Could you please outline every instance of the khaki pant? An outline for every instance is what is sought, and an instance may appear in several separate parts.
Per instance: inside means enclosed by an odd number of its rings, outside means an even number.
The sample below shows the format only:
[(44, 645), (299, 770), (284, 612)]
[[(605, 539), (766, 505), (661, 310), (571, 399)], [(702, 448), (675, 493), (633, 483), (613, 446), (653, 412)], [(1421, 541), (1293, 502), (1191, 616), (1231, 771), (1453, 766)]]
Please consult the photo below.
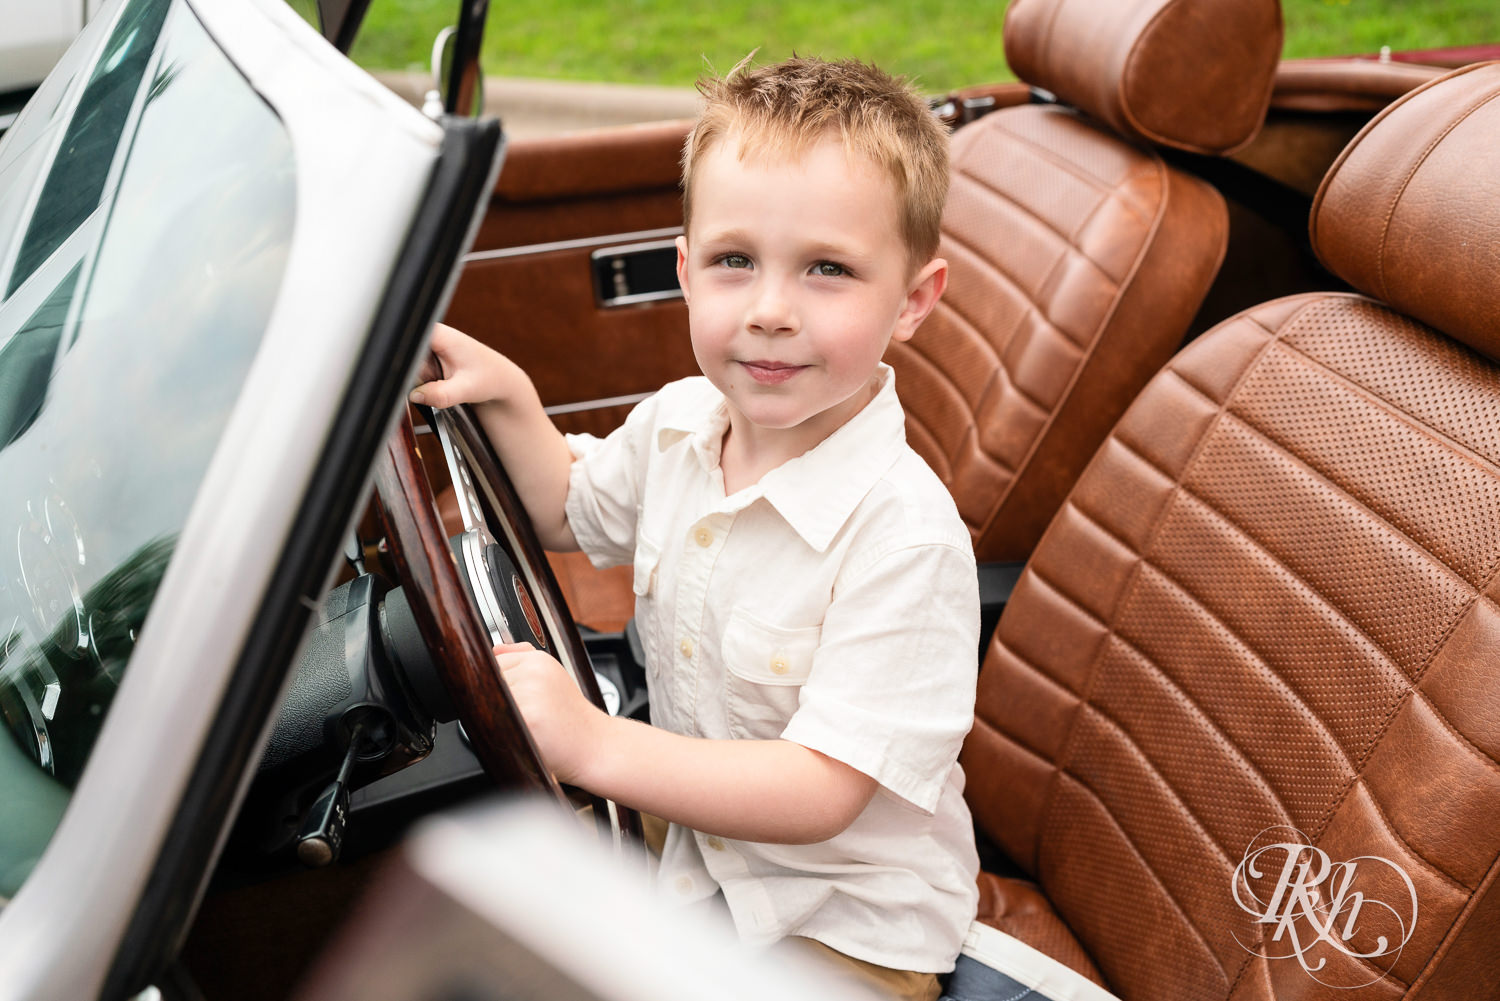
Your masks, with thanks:
[(848, 956), (816, 940), (800, 937), (792, 937), (783, 941), (777, 948), (794, 949), (814, 959), (838, 975), (849, 977), (896, 1001), (936, 1001), (940, 994), (940, 985), (937, 975), (898, 970), (884, 967)]

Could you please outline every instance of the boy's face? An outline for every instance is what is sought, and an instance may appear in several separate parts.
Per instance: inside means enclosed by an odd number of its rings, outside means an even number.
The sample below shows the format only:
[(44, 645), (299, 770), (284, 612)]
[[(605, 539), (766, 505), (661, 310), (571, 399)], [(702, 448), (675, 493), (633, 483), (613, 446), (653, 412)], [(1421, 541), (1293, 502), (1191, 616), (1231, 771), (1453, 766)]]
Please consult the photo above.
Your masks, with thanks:
[(678, 276), (689, 306), (691, 338), (699, 368), (728, 399), (732, 434), (760, 435), (760, 441), (794, 446), (798, 455), (838, 428), (870, 401), (874, 371), (891, 339), (908, 340), (935, 303), (946, 281), (946, 264), (939, 258), (914, 271), (899, 229), (895, 183), (871, 161), (847, 154), (836, 136), (821, 140), (796, 161), (737, 158), (738, 138), (731, 134), (701, 155), (694, 168), (694, 201), (689, 233), (678, 239)]

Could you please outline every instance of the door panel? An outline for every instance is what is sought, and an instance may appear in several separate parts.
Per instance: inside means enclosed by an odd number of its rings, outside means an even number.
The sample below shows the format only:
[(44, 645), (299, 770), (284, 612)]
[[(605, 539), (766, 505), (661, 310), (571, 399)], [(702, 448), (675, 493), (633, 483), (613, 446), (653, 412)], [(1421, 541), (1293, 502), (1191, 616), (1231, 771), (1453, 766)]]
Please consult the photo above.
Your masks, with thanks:
[(693, 122), (681, 120), (515, 140), (511, 142), (493, 200), (473, 247), (475, 252), (680, 225), (679, 164), (681, 146)]
[(502, 351), (530, 374), (545, 405), (580, 409), (554, 415), (560, 426), (598, 431), (598, 415), (585, 422), (591, 411), (629, 406), (621, 397), (633, 398), (696, 371), (687, 333), (686, 307), (681, 299), (616, 307), (597, 306), (589, 247), (467, 263), (447, 321)]
[(678, 121), (514, 141), (508, 151), (504, 167), (445, 320), (511, 357), (531, 375), (543, 400), (562, 429), (604, 434), (620, 423), (634, 401), (667, 382), (697, 373), (687, 334), (686, 308), (680, 298), (610, 306), (600, 304), (613, 290), (597, 288), (593, 257), (602, 250), (673, 238), (681, 228), (678, 156), (692, 122)]

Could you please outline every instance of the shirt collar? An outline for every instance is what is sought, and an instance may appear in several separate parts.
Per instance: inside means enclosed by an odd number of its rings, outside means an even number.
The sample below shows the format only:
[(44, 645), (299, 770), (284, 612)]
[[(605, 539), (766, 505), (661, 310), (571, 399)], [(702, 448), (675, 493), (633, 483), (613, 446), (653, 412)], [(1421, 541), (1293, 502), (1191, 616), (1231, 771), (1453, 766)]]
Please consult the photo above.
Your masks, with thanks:
[[(711, 473), (718, 468), (724, 435), (729, 425), (727, 403), (715, 388), (711, 401), (703, 401), (703, 405), (685, 407), (675, 412), (661, 413), (657, 431), (657, 450), (663, 452), (684, 439), (690, 439), (690, 449), (705, 473)], [(710, 386), (704, 378), (705, 387)]]
[[(905, 443), (905, 415), (895, 391), (895, 373), (881, 362), (875, 375), (880, 384), (874, 399), (837, 430), (812, 449), (769, 472), (753, 487), (736, 496), (748, 503), (754, 496), (763, 496), (813, 550), (823, 553), (866, 495), (898, 458)], [(665, 420), (658, 426), (657, 445), (661, 451), (688, 437), (693, 453), (706, 473), (718, 469), (724, 431), (728, 428), (728, 409), (722, 398), (708, 414), (699, 412), (696, 419)]]

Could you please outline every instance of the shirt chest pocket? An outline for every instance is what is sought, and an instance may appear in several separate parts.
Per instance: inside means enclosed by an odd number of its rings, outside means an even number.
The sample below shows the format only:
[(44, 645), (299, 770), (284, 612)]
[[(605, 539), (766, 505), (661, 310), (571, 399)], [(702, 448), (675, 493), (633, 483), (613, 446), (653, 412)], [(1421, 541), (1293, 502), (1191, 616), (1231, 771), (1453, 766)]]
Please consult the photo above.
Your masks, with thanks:
[(771, 739), (779, 737), (798, 706), (801, 690), (809, 675), (821, 634), (821, 625), (788, 629), (764, 622), (741, 609), (735, 609), (723, 635), (721, 650), (725, 667), (726, 718), (731, 735), (736, 738)]

